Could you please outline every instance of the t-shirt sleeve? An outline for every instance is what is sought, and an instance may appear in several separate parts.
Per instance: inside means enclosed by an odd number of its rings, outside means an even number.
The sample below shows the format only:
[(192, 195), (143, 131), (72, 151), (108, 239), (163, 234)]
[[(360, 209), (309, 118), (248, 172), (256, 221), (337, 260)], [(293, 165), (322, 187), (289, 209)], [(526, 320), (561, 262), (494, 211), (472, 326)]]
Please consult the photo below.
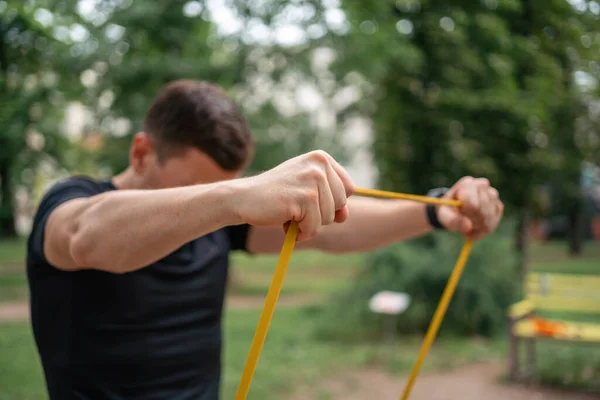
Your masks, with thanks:
[(70, 200), (78, 198), (90, 197), (102, 192), (98, 188), (96, 183), (85, 179), (72, 178), (59, 183), (52, 187), (44, 196), (40, 202), (34, 220), (28, 243), (28, 251), (29, 255), (43, 262), (47, 262), (43, 250), (45, 229), (48, 218), (53, 211), (60, 205)]
[(247, 224), (243, 224), (241, 225), (236, 225), (227, 227), (228, 234), (230, 243), (230, 250), (240, 250), (248, 252), (247, 244), (249, 233), (251, 226)]

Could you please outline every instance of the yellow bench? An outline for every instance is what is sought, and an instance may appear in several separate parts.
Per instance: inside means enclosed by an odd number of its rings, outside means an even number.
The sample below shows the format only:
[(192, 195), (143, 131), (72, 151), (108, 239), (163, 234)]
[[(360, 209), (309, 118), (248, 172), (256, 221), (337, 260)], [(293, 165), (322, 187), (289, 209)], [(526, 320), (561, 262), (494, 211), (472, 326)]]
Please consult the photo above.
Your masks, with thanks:
[[(531, 273), (527, 275), (525, 290), (525, 299), (509, 307), (509, 335), (510, 341), (509, 370), (511, 379), (515, 380), (525, 376), (531, 377), (534, 373), (535, 359), (535, 339), (542, 339), (558, 340), (576, 342), (600, 343), (600, 324), (578, 322), (536, 317), (536, 311), (555, 311), (575, 313), (596, 313), (600, 315), (600, 277), (592, 275), (579, 275), (544, 273)], [(520, 371), (519, 350), (522, 340), (527, 344), (527, 371)]]

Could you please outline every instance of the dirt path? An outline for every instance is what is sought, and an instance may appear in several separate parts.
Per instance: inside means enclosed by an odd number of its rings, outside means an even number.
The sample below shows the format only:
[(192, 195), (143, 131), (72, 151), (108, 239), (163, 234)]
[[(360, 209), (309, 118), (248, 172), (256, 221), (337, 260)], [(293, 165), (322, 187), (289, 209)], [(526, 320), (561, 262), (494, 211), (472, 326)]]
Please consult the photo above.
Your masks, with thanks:
[[(600, 394), (590, 394), (570, 393), (503, 384), (497, 378), (503, 373), (505, 366), (496, 364), (476, 364), (441, 373), (424, 374), (418, 378), (411, 394), (410, 400), (596, 400), (600, 399)], [(334, 400), (397, 400), (401, 395), (404, 388), (405, 380), (394, 377), (381, 370), (375, 369), (366, 369), (355, 371), (349, 371), (328, 379), (310, 388), (301, 388), (291, 399), (296, 400), (308, 400), (324, 398)]]
[(24, 302), (11, 302), (9, 303), (5, 302), (0, 304), (0, 323), (6, 322), (17, 321), (25, 320), (29, 318), (29, 308), (28, 303)]

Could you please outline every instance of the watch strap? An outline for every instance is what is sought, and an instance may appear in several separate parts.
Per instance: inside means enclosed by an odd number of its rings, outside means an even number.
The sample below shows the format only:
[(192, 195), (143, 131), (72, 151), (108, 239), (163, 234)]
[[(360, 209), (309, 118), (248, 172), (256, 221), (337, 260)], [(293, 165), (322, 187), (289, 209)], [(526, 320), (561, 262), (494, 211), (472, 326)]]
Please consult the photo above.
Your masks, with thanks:
[[(447, 230), (441, 223), (438, 218), (437, 211), (438, 210), (436, 206), (431, 204), (426, 204), (426, 214), (428, 221), (431, 226), (437, 230)], [(430, 190), (427, 194), (428, 197), (432, 197), (439, 198), (443, 197), (447, 192), (449, 188), (437, 188)]]

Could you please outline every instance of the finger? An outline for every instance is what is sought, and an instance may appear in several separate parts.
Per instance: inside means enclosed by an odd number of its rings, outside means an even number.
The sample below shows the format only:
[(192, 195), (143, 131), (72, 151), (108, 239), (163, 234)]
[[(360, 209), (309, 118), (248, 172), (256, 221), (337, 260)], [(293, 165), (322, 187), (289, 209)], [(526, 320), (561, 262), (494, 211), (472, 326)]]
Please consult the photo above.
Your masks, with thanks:
[(450, 219), (446, 226), (448, 230), (460, 232), (462, 234), (467, 234), (471, 233), (474, 227), (472, 220), (468, 217), (459, 213), (456, 213), (456, 216)]
[(305, 210), (303, 217), (298, 222), (299, 233), (298, 234), (298, 241), (305, 241), (310, 239), (316, 235), (322, 224), (321, 215), (318, 198), (309, 196), (307, 196), (303, 202), (303, 208)]
[(328, 165), (326, 171), (327, 169), (327, 174), (328, 182), (333, 198), (335, 211), (339, 210), (345, 207), (347, 203), (347, 192), (342, 180), (338, 174), (337, 174), (332, 165)]
[(489, 193), (490, 196), (494, 204), (494, 214), (496, 218), (500, 218), (503, 212), (504, 207), (502, 201), (500, 200), (500, 196), (498, 190), (495, 188), (491, 187)]
[(487, 179), (482, 185), (485, 189), (486, 201), (488, 202), (488, 206), (486, 210), (486, 216), (489, 224), (491, 224), (491, 228), (497, 224), (500, 218), (503, 208), (499, 199), (499, 193), (497, 189), (491, 186), (491, 185)]
[(452, 186), (448, 192), (444, 197), (454, 199), (458, 199), (458, 195), (459, 191), (470, 184), (472, 184), (474, 180), (474, 178), (470, 176), (465, 176), (460, 179)]
[(463, 214), (453, 207), (441, 206), (438, 211), (438, 216), (440, 220), (446, 228), (451, 231), (456, 231), (465, 234), (469, 233), (473, 228), (472, 222), (469, 217)]
[(334, 221), (337, 223), (341, 223), (346, 222), (349, 216), (349, 210), (348, 206), (344, 206), (344, 207), (336, 211)]
[(485, 178), (477, 178), (476, 180), (475, 178), (475, 182), (479, 187), (484, 188), (490, 188), (491, 186), (489, 179)]
[(477, 186), (473, 184), (463, 184), (458, 190), (456, 194), (457, 199), (461, 201), (462, 205), (461, 210), (465, 215), (472, 217), (477, 217), (478, 212), (480, 204), (479, 201), (479, 194)]
[(489, 191), (489, 187), (485, 185), (480, 185), (479, 190), (479, 196), (481, 207), (482, 222), (483, 222), (485, 227), (487, 227), (491, 224), (494, 217), (494, 210), (495, 206), (490, 196)]
[[(319, 205), (322, 225), (327, 225), (331, 224), (334, 220), (335, 216), (335, 212), (337, 208), (334, 199), (334, 195), (330, 186), (329, 178), (323, 178), (318, 180), (319, 200)], [(330, 174), (325, 174), (326, 176)]]
[(324, 152), (324, 156), (325, 155), (329, 161), (330, 165), (333, 169), (341, 181), (345, 190), (346, 196), (347, 198), (353, 195), (356, 189), (355, 185), (352, 179), (348, 173), (345, 168), (344, 168), (329, 154)]
[(495, 201), (495, 202), (499, 200), (499, 193), (497, 189), (493, 187), (490, 187), (489, 192), (490, 197)]

